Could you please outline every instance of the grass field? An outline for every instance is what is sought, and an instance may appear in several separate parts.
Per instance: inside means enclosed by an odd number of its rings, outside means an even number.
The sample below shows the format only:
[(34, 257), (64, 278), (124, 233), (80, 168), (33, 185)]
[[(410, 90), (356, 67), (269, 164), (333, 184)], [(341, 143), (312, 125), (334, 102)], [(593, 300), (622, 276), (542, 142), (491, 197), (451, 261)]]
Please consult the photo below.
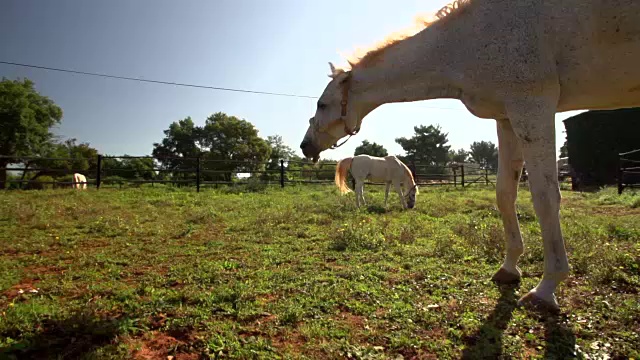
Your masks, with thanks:
[(562, 223), (573, 273), (557, 292), (562, 311), (559, 316), (541, 315), (516, 306), (517, 298), (536, 285), (542, 273), (543, 255), (539, 229), (527, 190), (521, 190), (517, 208), (527, 248), (520, 265), (525, 275), (520, 286), (498, 287), (489, 280), (500, 264), (504, 248), (502, 227), (493, 189), (422, 188), (414, 211), (401, 211), (396, 194), (391, 194), (389, 210), (382, 209), (382, 189), (366, 188), (370, 208), (356, 211), (352, 193), (341, 198), (332, 187), (291, 187), (284, 190), (274, 188), (260, 193), (182, 190), (155, 188), (113, 190), (4, 192), (0, 194), (0, 358), (186, 359), (213, 358), (413, 359), (482, 358), (640, 358), (640, 195), (617, 196), (612, 189), (593, 194), (563, 192)]

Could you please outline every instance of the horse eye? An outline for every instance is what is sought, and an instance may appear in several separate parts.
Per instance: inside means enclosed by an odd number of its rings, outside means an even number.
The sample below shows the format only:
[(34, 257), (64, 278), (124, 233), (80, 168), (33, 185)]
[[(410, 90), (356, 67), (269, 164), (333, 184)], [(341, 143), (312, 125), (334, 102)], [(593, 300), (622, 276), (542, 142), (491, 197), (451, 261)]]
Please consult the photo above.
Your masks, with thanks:
[(326, 104), (322, 103), (318, 103), (317, 107), (319, 108), (317, 109), (324, 110), (326, 108)]

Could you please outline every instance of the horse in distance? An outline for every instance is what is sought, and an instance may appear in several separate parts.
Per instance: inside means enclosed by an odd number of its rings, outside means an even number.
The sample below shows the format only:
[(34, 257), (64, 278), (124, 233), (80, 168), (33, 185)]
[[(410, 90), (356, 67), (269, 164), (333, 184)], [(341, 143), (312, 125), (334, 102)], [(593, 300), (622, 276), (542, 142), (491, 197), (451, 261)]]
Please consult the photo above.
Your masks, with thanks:
[(74, 173), (73, 176), (73, 187), (77, 189), (86, 189), (87, 187), (87, 182), (86, 177), (82, 174), (78, 173)]
[[(418, 187), (410, 170), (407, 166), (395, 156), (377, 157), (366, 155), (359, 155), (340, 160), (336, 165), (335, 182), (342, 195), (351, 191), (346, 184), (347, 174), (350, 171), (355, 180), (356, 204), (359, 207), (366, 204), (364, 197), (364, 181), (368, 179), (375, 182), (383, 182), (386, 184), (384, 206), (387, 206), (389, 192), (392, 184), (399, 196), (401, 204), (404, 209), (411, 209), (415, 207), (418, 191)], [(405, 190), (403, 193), (403, 185)]]

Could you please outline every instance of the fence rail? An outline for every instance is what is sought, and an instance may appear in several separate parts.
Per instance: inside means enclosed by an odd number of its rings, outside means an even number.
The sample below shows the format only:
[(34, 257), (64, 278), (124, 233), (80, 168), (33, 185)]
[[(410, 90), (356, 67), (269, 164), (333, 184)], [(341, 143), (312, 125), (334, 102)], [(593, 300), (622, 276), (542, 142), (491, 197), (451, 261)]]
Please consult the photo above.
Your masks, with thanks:
[(618, 154), (618, 174), (617, 178), (618, 182), (618, 194), (620, 195), (627, 188), (640, 188), (640, 149)]
[[(10, 160), (11, 165), (0, 169), (2, 171), (23, 172), (20, 179), (7, 179), (6, 183), (30, 186), (36, 184), (53, 184), (54, 187), (79, 184), (77, 182), (65, 180), (51, 181), (37, 180), (41, 176), (68, 176), (74, 173), (81, 173), (87, 177), (85, 184), (95, 186), (97, 190), (105, 186), (115, 185), (120, 187), (124, 184), (172, 184), (176, 186), (195, 186), (198, 193), (205, 185), (240, 184), (252, 180), (270, 184), (279, 184), (282, 188), (289, 184), (330, 184), (334, 183), (335, 162), (323, 162), (315, 165), (307, 161), (292, 161), (280, 160), (276, 163), (250, 161), (207, 159), (200, 157), (105, 156), (100, 154), (95, 158), (56, 158), (34, 157), (14, 157), (0, 156), (0, 158)], [(476, 166), (461, 164), (446, 166), (434, 166), (411, 163), (410, 167), (418, 185), (423, 186), (459, 186), (464, 187), (476, 184), (495, 185), (495, 172)], [(117, 166), (109, 162), (110, 159), (122, 160), (151, 159), (154, 165), (142, 168)], [(84, 170), (71, 166), (82, 160), (90, 164), (90, 170)], [(51, 168), (40, 165), (46, 161), (54, 161), (62, 163), (56, 168)], [(366, 182), (367, 185), (384, 185), (384, 183)], [(172, 166), (166, 166), (167, 162), (171, 162)], [(30, 177), (26, 175), (36, 173)]]

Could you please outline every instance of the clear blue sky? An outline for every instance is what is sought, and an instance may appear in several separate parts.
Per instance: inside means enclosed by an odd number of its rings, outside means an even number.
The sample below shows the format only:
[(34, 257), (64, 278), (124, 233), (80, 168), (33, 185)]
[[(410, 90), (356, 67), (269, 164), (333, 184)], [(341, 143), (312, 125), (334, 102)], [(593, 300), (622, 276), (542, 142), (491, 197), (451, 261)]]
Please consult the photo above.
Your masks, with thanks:
[[(108, 0), (1, 0), (0, 5), (0, 60), (141, 78), (235, 88), (319, 96), (329, 80), (328, 60), (343, 65), (343, 54), (349, 54), (357, 48), (373, 44), (390, 33), (410, 26), (416, 14), (433, 12), (446, 3), (441, 0), (214, 0)], [(224, 92), (99, 78), (22, 68), (0, 64), (0, 75), (9, 78), (27, 77), (35, 81), (38, 91), (54, 100), (64, 110), (64, 118), (56, 133), (90, 143), (103, 154), (150, 155), (153, 142), (159, 142), (171, 122), (190, 116), (200, 125), (210, 114), (220, 111), (245, 119), (255, 124), (263, 137), (278, 134), (301, 156), (298, 146), (315, 110), (316, 100)], [(383, 105), (366, 117), (361, 132), (340, 149), (323, 153), (323, 157), (335, 159), (351, 155), (355, 147), (365, 139), (382, 144), (393, 154), (402, 154), (402, 149), (393, 140), (398, 137), (412, 135), (414, 125), (441, 124), (453, 148), (467, 148), (472, 141), (486, 140), (497, 142), (494, 121), (475, 118), (457, 100), (434, 100), (413, 103)], [(562, 119), (575, 113), (557, 114), (556, 121), (558, 148), (564, 140)]]

